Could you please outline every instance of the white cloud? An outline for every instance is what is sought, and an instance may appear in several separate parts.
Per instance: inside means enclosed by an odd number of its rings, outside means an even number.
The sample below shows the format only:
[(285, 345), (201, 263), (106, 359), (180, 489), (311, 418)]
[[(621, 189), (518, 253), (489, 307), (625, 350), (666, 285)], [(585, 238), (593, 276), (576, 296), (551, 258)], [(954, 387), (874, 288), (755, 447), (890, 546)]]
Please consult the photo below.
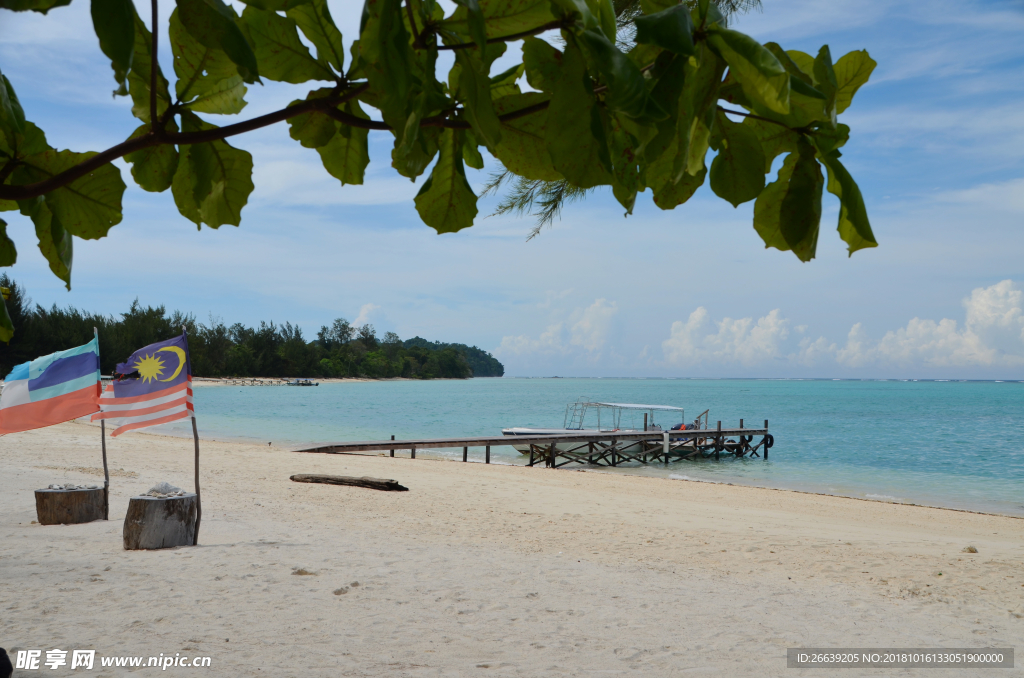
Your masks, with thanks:
[(783, 357), (780, 344), (789, 336), (788, 321), (782, 317), (780, 310), (776, 309), (755, 321), (751, 317), (738, 319), (725, 318), (715, 324), (717, 331), (708, 331), (711, 325), (708, 312), (703, 306), (692, 312), (686, 322), (677, 321), (672, 324), (670, 337), (661, 343), (666, 361), (673, 365), (690, 365), (694, 363), (712, 362), (722, 364), (737, 363), (748, 367)]
[(807, 327), (800, 324), (790, 338), (789, 322), (777, 309), (756, 320), (750, 317), (712, 322), (707, 308), (699, 307), (685, 320), (672, 323), (669, 338), (661, 342), (666, 362), (670, 366), (691, 367), (700, 365), (756, 367), (775, 364), (819, 368), (835, 367), (858, 371), (892, 368), (1000, 368), (1024, 366), (1024, 291), (1010, 279), (987, 287), (975, 288), (963, 302), (965, 313), (963, 321), (946, 318), (937, 321), (915, 317), (903, 327), (888, 331), (876, 342), (870, 339), (862, 323), (853, 324), (842, 347), (822, 336), (815, 339), (803, 335)]
[(495, 354), (500, 356), (561, 355), (580, 353), (592, 358), (599, 356), (607, 341), (612, 328), (612, 321), (618, 310), (617, 303), (602, 298), (596, 300), (587, 308), (577, 308), (564, 320), (550, 324), (540, 335), (535, 338), (525, 335), (503, 337), (500, 346), (495, 350)]
[(371, 314), (376, 310), (381, 308), (379, 305), (371, 303), (366, 303), (360, 309), (359, 314), (353, 322), (353, 326), (360, 326), (369, 322)]
[(886, 333), (877, 344), (872, 344), (867, 338), (861, 323), (855, 324), (848, 335), (846, 346), (836, 352), (836, 359), (842, 366), (859, 367), (871, 364), (957, 368), (970, 367), (1014, 367), (1024, 365), (1024, 292), (1010, 279), (985, 288), (976, 288), (963, 302), (966, 318), (961, 326), (955, 319), (944, 318), (938, 321), (914, 317), (903, 327)]
[(602, 298), (597, 300), (589, 307), (583, 311), (579, 320), (571, 326), (571, 344), (582, 348), (590, 353), (597, 352), (605, 345), (611, 325), (612, 319), (617, 312), (617, 304)]

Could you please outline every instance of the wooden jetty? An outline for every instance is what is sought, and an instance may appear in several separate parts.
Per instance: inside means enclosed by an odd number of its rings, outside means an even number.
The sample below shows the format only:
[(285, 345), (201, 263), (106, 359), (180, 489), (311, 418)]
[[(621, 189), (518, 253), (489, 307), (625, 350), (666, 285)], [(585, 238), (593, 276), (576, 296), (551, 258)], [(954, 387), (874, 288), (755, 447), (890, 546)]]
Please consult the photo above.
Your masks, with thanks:
[(655, 431), (586, 431), (549, 434), (406, 440), (365, 441), (335, 443), (299, 450), (295, 452), (337, 454), (356, 454), (388, 451), (393, 458), (396, 450), (409, 450), (411, 458), (416, 459), (416, 449), (463, 448), (463, 462), (468, 461), (469, 447), (485, 447), (485, 463), (490, 463), (491, 447), (517, 445), (530, 447), (529, 467), (542, 463), (547, 467), (557, 468), (570, 464), (616, 466), (631, 462), (643, 464), (662, 463), (709, 458), (719, 459), (723, 455), (756, 457), (766, 459), (774, 441), (768, 430), (767, 419), (763, 428), (745, 428), (741, 419), (739, 428), (722, 428), (721, 420), (714, 429)]

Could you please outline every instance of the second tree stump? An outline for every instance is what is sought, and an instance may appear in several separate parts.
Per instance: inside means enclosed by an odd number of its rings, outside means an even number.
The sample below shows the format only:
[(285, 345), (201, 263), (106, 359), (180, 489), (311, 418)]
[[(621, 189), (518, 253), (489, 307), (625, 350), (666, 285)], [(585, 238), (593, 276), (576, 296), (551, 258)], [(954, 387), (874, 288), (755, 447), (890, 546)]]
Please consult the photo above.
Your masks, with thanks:
[(123, 528), (123, 542), (125, 550), (143, 550), (169, 548), (177, 546), (190, 546), (194, 544), (197, 509), (197, 497), (193, 492), (180, 496), (162, 498), (145, 496), (131, 497)]

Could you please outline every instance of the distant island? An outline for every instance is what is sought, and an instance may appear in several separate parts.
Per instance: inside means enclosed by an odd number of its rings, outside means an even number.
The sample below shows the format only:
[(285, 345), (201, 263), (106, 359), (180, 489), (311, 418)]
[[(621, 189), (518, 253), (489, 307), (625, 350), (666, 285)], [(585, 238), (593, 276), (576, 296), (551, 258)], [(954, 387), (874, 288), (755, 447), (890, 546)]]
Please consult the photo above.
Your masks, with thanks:
[(315, 339), (306, 341), (300, 328), (289, 323), (261, 322), (258, 328), (236, 323), (229, 326), (212, 317), (208, 325), (197, 323), (194, 315), (176, 311), (168, 315), (164, 306), (144, 307), (136, 300), (120, 318), (69, 308), (33, 306), (22, 287), (6, 275), (0, 275), (0, 286), (10, 290), (6, 305), (16, 330), (10, 344), (0, 343), (0, 377), (7, 375), (16, 364), (91, 341), (95, 326), (99, 331), (102, 373), (112, 374), (116, 366), (138, 348), (180, 334), (182, 326), (187, 327), (193, 376), (202, 377), (235, 377), (408, 378), (412, 379), (502, 377), (505, 367), (487, 351), (466, 344), (431, 342), (418, 336), (404, 341), (391, 331), (378, 338), (373, 325), (354, 326), (342, 318), (335, 319), (330, 326), (322, 326)]

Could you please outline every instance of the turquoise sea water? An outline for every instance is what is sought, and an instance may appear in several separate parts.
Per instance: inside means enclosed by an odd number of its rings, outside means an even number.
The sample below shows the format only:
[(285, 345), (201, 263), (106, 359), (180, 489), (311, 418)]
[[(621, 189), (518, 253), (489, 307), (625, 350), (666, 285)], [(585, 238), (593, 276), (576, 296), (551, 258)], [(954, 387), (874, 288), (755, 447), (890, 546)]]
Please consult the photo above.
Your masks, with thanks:
[[(711, 428), (720, 419), (725, 427), (738, 425), (740, 417), (753, 427), (767, 419), (775, 441), (768, 460), (733, 458), (605, 470), (609, 472), (684, 478), (790, 489), (1024, 516), (1024, 382), (755, 380), (505, 379), (418, 382), (412, 381), (324, 384), (314, 388), (268, 387), (198, 387), (193, 391), (201, 437), (271, 442), (276, 446), (300, 446), (323, 442), (380, 439), (499, 435), (501, 428), (511, 426), (562, 427), (565, 405), (584, 395), (593, 400), (684, 406), (688, 420), (709, 408)], [(523, 457), (510, 447), (492, 449), (492, 462), (522, 464)], [(418, 452), (418, 456), (461, 457), (461, 449)], [(484, 450), (470, 450), (471, 457), (482, 460)]]

